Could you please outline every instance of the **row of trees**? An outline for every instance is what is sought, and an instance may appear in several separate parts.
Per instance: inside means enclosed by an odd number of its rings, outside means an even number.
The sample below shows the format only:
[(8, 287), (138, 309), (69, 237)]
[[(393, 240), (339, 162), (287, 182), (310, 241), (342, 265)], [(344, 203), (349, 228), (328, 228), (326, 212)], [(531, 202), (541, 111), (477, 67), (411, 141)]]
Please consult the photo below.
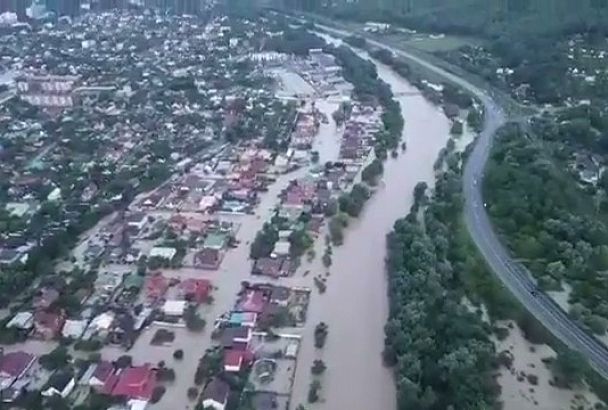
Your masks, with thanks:
[(458, 222), (462, 207), (459, 161), (451, 161), (448, 170), (438, 175), (434, 196), (430, 199), (426, 196), (426, 184), (417, 184), (415, 202), (409, 215), (395, 223), (394, 230), (387, 236), (390, 314), (385, 329), (386, 334), (384, 357), (387, 363), (395, 366), (398, 391), (398, 408), (402, 410), (441, 409), (447, 408), (468, 409), (492, 408), (500, 389), (494, 380), (495, 348), (489, 337), (491, 330), (478, 314), (474, 313), (462, 303), (465, 289), (463, 266), (456, 262), (452, 254), (451, 231)]

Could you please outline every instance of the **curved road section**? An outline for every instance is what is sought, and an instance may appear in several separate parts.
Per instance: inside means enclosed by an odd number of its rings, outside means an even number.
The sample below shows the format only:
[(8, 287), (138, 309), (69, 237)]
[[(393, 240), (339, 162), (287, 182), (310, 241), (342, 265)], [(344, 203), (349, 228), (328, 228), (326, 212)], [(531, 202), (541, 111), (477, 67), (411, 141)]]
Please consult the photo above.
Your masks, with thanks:
[[(494, 231), (484, 205), (481, 189), (485, 164), (488, 159), (492, 142), (496, 132), (507, 120), (504, 112), (485, 91), (465, 80), (417, 56), (366, 37), (367, 41), (374, 46), (388, 50), (404, 58), (420, 65), (473, 94), (480, 100), (485, 109), (484, 126), (466, 163), (463, 176), (463, 188), (465, 199), (465, 221), (471, 236), (479, 250), (492, 270), (530, 313), (567, 346), (580, 352), (603, 377), (608, 378), (608, 348), (594, 337), (586, 332), (563, 311), (555, 302), (542, 292), (537, 292), (535, 283), (530, 273), (522, 264), (515, 262)], [(315, 25), (340, 36), (347, 36), (355, 33), (319, 24)]]

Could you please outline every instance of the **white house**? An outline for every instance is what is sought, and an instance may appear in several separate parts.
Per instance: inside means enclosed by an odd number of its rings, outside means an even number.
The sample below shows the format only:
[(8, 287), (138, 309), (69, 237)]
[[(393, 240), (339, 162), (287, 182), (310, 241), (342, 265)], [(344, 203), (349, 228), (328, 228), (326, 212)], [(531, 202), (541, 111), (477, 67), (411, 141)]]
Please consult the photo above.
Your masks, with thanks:
[(132, 214), (127, 217), (127, 225), (138, 230), (141, 230), (146, 224), (148, 220), (148, 216), (144, 213), (142, 212), (138, 212)]
[(51, 202), (58, 201), (60, 198), (61, 200), (61, 189), (58, 187), (56, 187), (49, 193), (47, 197), (47, 201)]
[(16, 328), (24, 330), (28, 330), (32, 328), (34, 323), (34, 315), (30, 312), (25, 311), (23, 312), (18, 312), (6, 325), (7, 328)]
[(87, 326), (87, 322), (84, 320), (66, 320), (63, 327), (62, 332), (62, 336), (66, 338), (77, 339), (81, 337), (85, 330)]
[(155, 247), (150, 250), (149, 256), (150, 258), (157, 257), (164, 259), (171, 260), (174, 258), (177, 253), (177, 249), (170, 247)]
[(183, 315), (187, 304), (187, 302), (182, 300), (167, 300), (164, 304), (162, 308), (163, 313), (168, 316), (174, 316), (178, 317)]
[(277, 242), (276, 243), (273, 249), (271, 256), (275, 257), (288, 255), (289, 253), (290, 247), (290, 243), (287, 241), (281, 240)]

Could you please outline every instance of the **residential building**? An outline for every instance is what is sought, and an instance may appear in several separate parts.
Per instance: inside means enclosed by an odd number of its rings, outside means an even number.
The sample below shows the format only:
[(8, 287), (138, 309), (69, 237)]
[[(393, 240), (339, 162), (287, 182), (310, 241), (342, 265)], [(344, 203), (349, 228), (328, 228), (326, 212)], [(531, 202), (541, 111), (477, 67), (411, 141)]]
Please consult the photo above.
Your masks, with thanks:
[(203, 246), (205, 249), (220, 250), (224, 248), (227, 242), (226, 235), (222, 233), (209, 233), (205, 239)]
[(174, 258), (177, 253), (177, 249), (170, 247), (155, 247), (150, 250), (149, 257), (152, 258), (156, 257), (170, 261)]
[(34, 335), (39, 338), (46, 340), (54, 339), (60, 335), (65, 321), (65, 316), (62, 312), (38, 311), (34, 315)]
[(29, 312), (18, 312), (6, 325), (7, 328), (15, 328), (23, 330), (31, 330), (34, 325), (34, 317), (33, 313)]
[(247, 357), (250, 354), (246, 351), (233, 349), (224, 349), (223, 365), (225, 372), (240, 372), (244, 365)]
[(158, 300), (162, 298), (165, 294), (169, 286), (169, 280), (161, 274), (159, 272), (158, 274), (154, 274), (146, 278), (145, 287), (144, 285), (146, 298), (149, 302), (153, 302)]
[(226, 348), (232, 348), (236, 350), (245, 350), (252, 338), (252, 332), (251, 328), (243, 326), (237, 327), (228, 327), (223, 330), (221, 338), (222, 346)]
[(274, 286), (271, 293), (270, 302), (283, 307), (288, 306), (289, 302), (291, 299), (292, 292), (291, 292), (290, 288), (282, 286)]
[(107, 361), (99, 361), (101, 362), (91, 364), (81, 379), (81, 384), (85, 384), (98, 391), (100, 391), (108, 383), (115, 373), (115, 369), (112, 363)]
[(180, 287), (181, 295), (187, 300), (199, 304), (207, 301), (212, 287), (210, 280), (202, 279), (188, 278), (180, 283)]
[(164, 315), (172, 317), (179, 317), (183, 316), (185, 310), (188, 302), (181, 300), (167, 300), (162, 307), (162, 311)]
[(263, 291), (254, 289), (248, 289), (243, 294), (238, 302), (235, 311), (247, 312), (262, 313), (267, 303), (266, 297)]
[(223, 254), (220, 250), (214, 249), (203, 249), (194, 255), (194, 266), (201, 269), (206, 269), (213, 270), (217, 269), (220, 265), (223, 258)]
[(215, 410), (225, 410), (228, 398), (230, 392), (230, 388), (228, 384), (219, 378), (215, 377), (206, 385), (203, 391), (202, 398), (202, 403), (204, 408), (209, 408)]
[(76, 385), (76, 382), (72, 371), (63, 371), (59, 370), (52, 375), (46, 385), (44, 391), (43, 389), (41, 393), (44, 397), (59, 396), (66, 399), (73, 390)]
[(87, 322), (84, 320), (66, 320), (63, 327), (62, 332), (62, 337), (70, 339), (79, 339), (83, 334), (87, 326)]
[(6, 353), (0, 350), (0, 392), (3, 392), (12, 386), (16, 381), (25, 376), (28, 370), (32, 367), (36, 360), (36, 357), (32, 354), (21, 351)]
[(233, 326), (254, 328), (257, 320), (257, 314), (252, 312), (231, 312), (228, 322)]
[(128, 227), (136, 229), (137, 231), (141, 231), (144, 228), (148, 221), (148, 216), (143, 212), (138, 212), (132, 214), (128, 216), (126, 220), (127, 224)]
[(148, 364), (137, 367), (129, 367), (118, 372), (118, 379), (111, 392), (111, 396), (122, 396), (130, 399), (145, 400), (147, 401), (151, 399), (153, 391), (156, 386), (156, 371)]

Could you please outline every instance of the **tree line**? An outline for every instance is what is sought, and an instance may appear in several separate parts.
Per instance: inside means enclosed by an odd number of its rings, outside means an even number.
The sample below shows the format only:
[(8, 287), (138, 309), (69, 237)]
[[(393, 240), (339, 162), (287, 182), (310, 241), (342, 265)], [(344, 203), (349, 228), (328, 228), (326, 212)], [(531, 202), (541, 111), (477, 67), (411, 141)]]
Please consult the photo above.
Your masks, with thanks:
[(387, 363), (394, 366), (398, 391), (398, 406), (399, 410), (443, 409), (447, 408), (468, 409), (490, 408), (495, 404), (500, 388), (495, 381), (496, 351), (490, 338), (491, 328), (480, 316), (462, 303), (466, 293), (462, 267), (452, 255), (451, 231), (459, 219), (462, 207), (460, 166), (458, 161), (452, 161), (448, 170), (438, 175), (436, 189), (432, 197), (428, 199), (425, 183), (416, 187), (415, 202), (409, 215), (395, 223), (393, 231), (387, 236), (387, 270), (389, 278), (389, 319), (385, 327), (385, 345), (384, 358)]

